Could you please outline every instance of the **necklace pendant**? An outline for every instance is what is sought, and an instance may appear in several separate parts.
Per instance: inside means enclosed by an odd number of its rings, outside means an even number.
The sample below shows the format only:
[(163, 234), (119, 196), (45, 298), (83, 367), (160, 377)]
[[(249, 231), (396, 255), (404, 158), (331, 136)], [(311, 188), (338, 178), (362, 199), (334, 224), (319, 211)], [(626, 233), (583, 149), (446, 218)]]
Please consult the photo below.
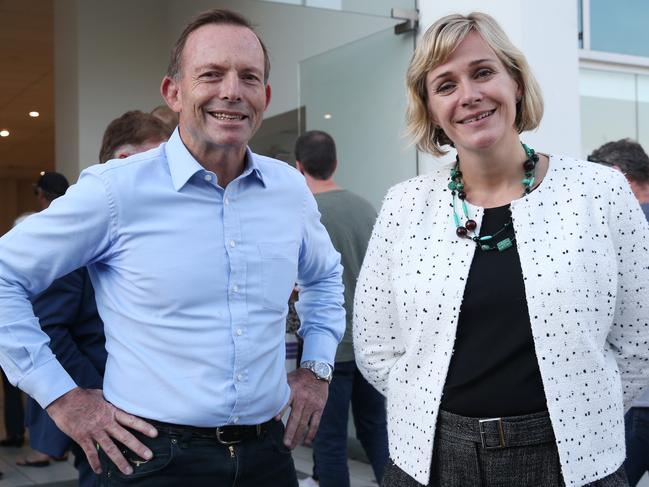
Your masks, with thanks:
[(501, 252), (511, 247), (512, 247), (513, 244), (510, 238), (505, 238), (497, 243), (497, 250)]
[[(480, 236), (476, 234), (477, 222), (470, 218), (468, 205), (466, 201), (467, 194), (460, 167), (459, 156), (456, 156), (456, 162), (450, 173), (448, 188), (451, 193), (451, 204), (453, 220), (456, 228), (456, 235), (461, 238), (471, 238), (482, 251), (497, 250), (501, 252), (513, 247), (515, 236), (495, 242), (498, 237), (505, 236), (503, 232), (512, 227), (512, 219), (505, 223), (502, 228), (491, 235)], [(535, 169), (539, 159), (534, 150), (522, 143), (527, 158), (523, 165), (524, 176), (521, 181), (523, 188), (523, 197), (531, 192), (535, 182)], [(462, 213), (465, 219), (464, 225), (462, 225), (458, 211), (456, 198), (460, 201)]]

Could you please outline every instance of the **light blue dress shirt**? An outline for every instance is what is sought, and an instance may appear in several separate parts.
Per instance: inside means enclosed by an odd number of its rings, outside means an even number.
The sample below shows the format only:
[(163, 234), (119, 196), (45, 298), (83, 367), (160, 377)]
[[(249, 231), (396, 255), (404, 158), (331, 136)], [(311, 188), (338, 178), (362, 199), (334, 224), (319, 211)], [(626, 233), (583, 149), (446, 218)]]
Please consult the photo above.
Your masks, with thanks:
[(288, 297), (296, 281), (300, 287), (299, 310), (304, 341), (304, 360), (334, 361), (335, 350), (345, 328), (341, 261), (319, 219), (316, 204), (301, 175), (285, 163), (248, 152), (244, 172), (223, 190), (214, 173), (205, 170), (189, 153), (176, 130), (169, 142), (145, 153), (88, 168), (64, 196), (54, 201), (50, 208), (27, 219), (0, 240), (0, 362), (8, 377), (44, 407), (76, 385), (51, 353), (27, 298), (44, 289), (56, 278), (87, 264), (105, 328), (108, 356), (103, 395), (116, 406), (141, 417), (180, 424), (203, 426), (255, 424), (268, 420), (283, 408), (290, 396), (285, 369), (285, 321)]

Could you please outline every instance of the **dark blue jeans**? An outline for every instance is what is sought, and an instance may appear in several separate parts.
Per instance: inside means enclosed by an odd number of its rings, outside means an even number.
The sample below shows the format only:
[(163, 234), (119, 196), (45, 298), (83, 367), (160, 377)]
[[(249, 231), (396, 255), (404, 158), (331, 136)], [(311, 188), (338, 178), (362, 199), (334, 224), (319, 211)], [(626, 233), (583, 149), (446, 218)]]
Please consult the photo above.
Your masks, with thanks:
[(349, 362), (336, 362), (334, 370), (333, 379), (329, 387), (329, 395), (314, 443), (314, 455), (320, 487), (350, 487), (349, 472), (347, 461), (347, 430), (349, 406), (351, 401), (353, 418), (356, 429), (356, 435), (366, 452), (379, 484), (389, 457), (387, 436), (385, 398), (365, 380), (356, 366), (354, 361)]
[(100, 455), (102, 473), (98, 483), (99, 487), (120, 486), (159, 487), (297, 487), (298, 483), (291, 453), (283, 444), (284, 425), (280, 422), (273, 422), (268, 431), (258, 439), (243, 441), (230, 447), (220, 443), (215, 439), (165, 433), (160, 433), (157, 438), (152, 439), (135, 432), (136, 436), (154, 452), (153, 460), (143, 462), (128, 450), (123, 449), (126, 457), (131, 463), (135, 472), (127, 476), (121, 473), (101, 450)]
[(631, 408), (625, 416), (626, 444), (626, 452), (627, 456), (624, 464), (630, 486), (634, 487), (649, 469), (649, 408)]

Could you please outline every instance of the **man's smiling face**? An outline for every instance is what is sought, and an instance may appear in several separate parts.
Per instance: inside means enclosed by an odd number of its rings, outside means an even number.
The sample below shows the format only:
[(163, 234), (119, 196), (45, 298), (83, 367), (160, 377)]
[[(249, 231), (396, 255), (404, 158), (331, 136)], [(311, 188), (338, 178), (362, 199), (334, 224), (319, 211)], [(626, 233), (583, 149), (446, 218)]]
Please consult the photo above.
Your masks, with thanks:
[(222, 149), (237, 149), (243, 151), (262, 122), (264, 112), (270, 100), (270, 87), (264, 83), (264, 53), (258, 38), (250, 29), (241, 26), (224, 24), (208, 24), (197, 29), (190, 34), (184, 47), (179, 72), (176, 78), (169, 80), (171, 107), (179, 113), (180, 134), (186, 146), (199, 161), (214, 151)]

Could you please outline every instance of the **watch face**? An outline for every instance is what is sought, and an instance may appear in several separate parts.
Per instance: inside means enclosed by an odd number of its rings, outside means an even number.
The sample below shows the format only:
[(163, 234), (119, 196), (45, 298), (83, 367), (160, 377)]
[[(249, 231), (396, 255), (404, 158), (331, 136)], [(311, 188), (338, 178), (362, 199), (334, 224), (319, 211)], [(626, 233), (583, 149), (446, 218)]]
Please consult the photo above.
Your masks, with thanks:
[(329, 365), (325, 363), (320, 362), (315, 364), (314, 371), (315, 372), (317, 376), (324, 378), (328, 378), (330, 374), (330, 369)]

